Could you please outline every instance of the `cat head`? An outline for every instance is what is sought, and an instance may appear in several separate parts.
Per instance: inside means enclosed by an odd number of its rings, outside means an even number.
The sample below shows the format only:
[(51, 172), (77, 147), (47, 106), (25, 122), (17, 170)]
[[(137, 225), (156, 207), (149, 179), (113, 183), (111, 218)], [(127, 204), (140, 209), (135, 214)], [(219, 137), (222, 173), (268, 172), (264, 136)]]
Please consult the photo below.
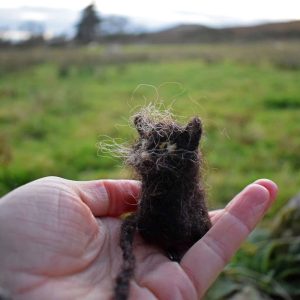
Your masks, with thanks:
[(181, 126), (174, 122), (159, 122), (155, 123), (142, 115), (137, 115), (134, 119), (134, 124), (139, 134), (139, 138), (133, 148), (133, 151), (129, 162), (141, 175), (146, 172), (167, 171), (175, 171), (181, 168), (187, 167), (190, 163), (198, 158), (198, 148), (202, 132), (202, 125), (200, 120), (198, 117), (194, 117), (186, 126)]

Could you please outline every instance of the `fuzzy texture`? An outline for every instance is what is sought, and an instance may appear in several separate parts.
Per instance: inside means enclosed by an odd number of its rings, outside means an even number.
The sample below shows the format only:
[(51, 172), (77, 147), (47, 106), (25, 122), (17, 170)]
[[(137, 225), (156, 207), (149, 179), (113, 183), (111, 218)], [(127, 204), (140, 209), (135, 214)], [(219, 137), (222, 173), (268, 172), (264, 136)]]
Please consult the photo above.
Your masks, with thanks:
[(139, 138), (129, 153), (126, 162), (130, 166), (135, 170), (142, 182), (141, 195), (137, 211), (129, 219), (124, 221), (121, 231), (120, 245), (123, 252), (123, 264), (116, 282), (115, 295), (115, 300), (124, 300), (128, 298), (130, 280), (134, 273), (133, 238), (136, 230), (147, 243), (157, 246), (172, 260), (179, 262), (187, 250), (209, 230), (211, 224), (205, 202), (205, 195), (200, 174), (201, 154), (198, 148), (202, 132), (202, 126), (199, 118), (195, 117), (185, 127), (174, 122), (171, 115), (166, 115), (161, 119), (151, 116), (145, 110), (134, 117), (134, 124), (139, 134)]
[(115, 293), (115, 300), (125, 300), (128, 298), (129, 290), (129, 283), (134, 273), (135, 259), (133, 252), (133, 243), (134, 235), (136, 231), (136, 220), (135, 215), (129, 215), (124, 221), (121, 228), (120, 243), (123, 255), (122, 256), (123, 259), (122, 270), (116, 280)]

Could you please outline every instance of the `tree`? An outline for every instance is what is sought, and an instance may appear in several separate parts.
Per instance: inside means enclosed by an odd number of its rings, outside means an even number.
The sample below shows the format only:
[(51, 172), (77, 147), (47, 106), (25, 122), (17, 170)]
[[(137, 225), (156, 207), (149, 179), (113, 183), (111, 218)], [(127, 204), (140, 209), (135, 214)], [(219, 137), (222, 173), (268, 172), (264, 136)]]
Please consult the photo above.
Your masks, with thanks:
[(85, 44), (87, 44), (93, 41), (97, 40), (97, 39), (99, 35), (99, 25), (101, 21), (101, 20), (97, 14), (95, 7), (93, 3), (83, 9), (81, 16), (81, 18), (77, 26), (77, 31), (75, 39), (80, 43)]

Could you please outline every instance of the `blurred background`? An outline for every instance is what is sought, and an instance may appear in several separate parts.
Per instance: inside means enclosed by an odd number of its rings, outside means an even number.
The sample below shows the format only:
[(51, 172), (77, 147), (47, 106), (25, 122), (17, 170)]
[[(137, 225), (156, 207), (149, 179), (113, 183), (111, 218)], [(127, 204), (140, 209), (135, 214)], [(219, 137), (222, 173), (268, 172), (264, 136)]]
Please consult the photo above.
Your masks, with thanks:
[(129, 117), (141, 107), (151, 102), (162, 103), (167, 108), (171, 107), (179, 121), (185, 122), (194, 115), (199, 115), (203, 121), (205, 129), (202, 147), (206, 160), (204, 170), (209, 207), (213, 209), (223, 206), (246, 185), (258, 178), (266, 177), (275, 181), (280, 189), (278, 200), (258, 230), (249, 239), (208, 294), (206, 299), (300, 299), (300, 199), (296, 196), (300, 189), (300, 5), (296, 0), (275, 1), (193, 1), (154, 1), (143, 3), (134, 0), (120, 1), (70, 1), (2, 0), (0, 6), (0, 196), (23, 184), (43, 176), (54, 175), (76, 180), (88, 180), (102, 178), (130, 178), (131, 172), (122, 166), (122, 161), (98, 150), (98, 142), (109, 137), (121, 143), (134, 141), (136, 134), (129, 122)]

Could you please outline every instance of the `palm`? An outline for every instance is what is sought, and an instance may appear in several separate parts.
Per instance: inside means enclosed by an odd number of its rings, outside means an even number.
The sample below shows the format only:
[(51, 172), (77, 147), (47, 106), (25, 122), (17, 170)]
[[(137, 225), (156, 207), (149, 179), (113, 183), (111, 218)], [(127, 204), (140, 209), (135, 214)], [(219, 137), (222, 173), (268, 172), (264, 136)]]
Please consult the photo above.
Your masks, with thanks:
[[(115, 217), (131, 208), (130, 203), (136, 196), (137, 186), (132, 183), (131, 188), (126, 191), (127, 195), (122, 191), (125, 202), (121, 204), (113, 203), (111, 198), (118, 198), (117, 195), (110, 195), (111, 202), (98, 184), (99, 189), (95, 189), (95, 182), (89, 182), (78, 185), (73, 182), (55, 178), (50, 178), (34, 182), (17, 190), (3, 198), (0, 219), (0, 239), (2, 245), (0, 249), (0, 284), (8, 288), (17, 299), (107, 299), (111, 298), (115, 278), (119, 270), (121, 262), (121, 251), (118, 245), (121, 220)], [(197, 299), (199, 295), (199, 289), (189, 274), (188, 260), (193, 253), (193, 247), (183, 260), (187, 265), (182, 266), (169, 260), (157, 250), (146, 245), (138, 238), (136, 242), (135, 253), (137, 260), (135, 279), (131, 284), (131, 299)], [(96, 198), (99, 202), (93, 202)], [(220, 210), (219, 215), (224, 212)], [(106, 185), (107, 190), (111, 189)]]

